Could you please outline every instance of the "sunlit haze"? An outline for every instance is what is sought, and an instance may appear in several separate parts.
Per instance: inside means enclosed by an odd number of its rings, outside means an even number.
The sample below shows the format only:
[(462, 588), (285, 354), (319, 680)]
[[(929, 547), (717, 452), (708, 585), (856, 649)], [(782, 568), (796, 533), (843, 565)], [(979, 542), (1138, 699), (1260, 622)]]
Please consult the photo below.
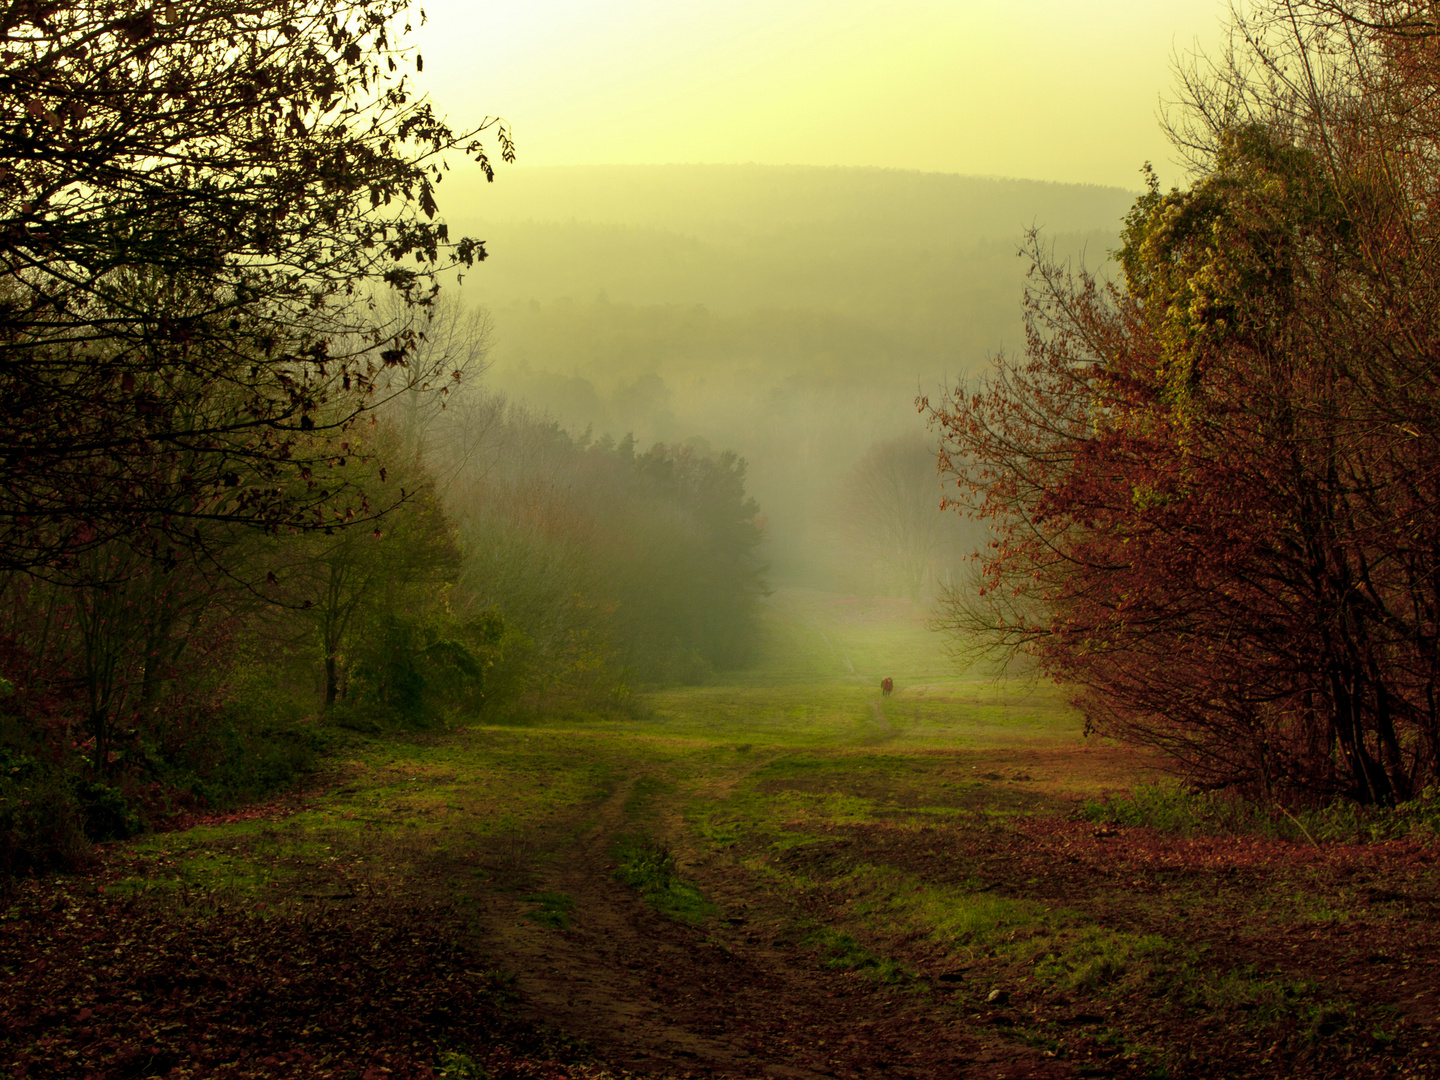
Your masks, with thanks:
[(635, 0), (599, 4), (562, 0), (515, 0), (481, 5), (455, 0), (426, 4), (428, 23), (414, 36), (425, 57), (424, 86), (457, 124), (498, 113), (514, 125), (522, 165), (736, 163), (873, 166), (1137, 187), (1140, 163), (1153, 159), (1166, 181), (1178, 178), (1156, 118), (1172, 86), (1171, 59), (1200, 45), (1211, 51), (1220, 43), (1227, 6), (1222, 0), (1000, 3), (832, 0), (704, 0), (680, 4)]
[(491, 319), (486, 387), (528, 405), (572, 432), (736, 451), (748, 461), (748, 486), (770, 519), (767, 557), (778, 574), (810, 574), (831, 558), (834, 492), (865, 449), (923, 433), (915, 395), (984, 370), (994, 355), (1021, 347), (1025, 262), (1014, 257), (1028, 229), (1092, 266), (1105, 262), (1149, 160), (1166, 183), (1184, 182), (1161, 124), (1178, 57), (1224, 47), (1227, 1), (998, 4), (832, 0), (577, 3), (572, 0), (516, 0), (484, 5), (438, 0), (409, 39), (425, 62), (417, 81), (458, 129), (503, 116), (518, 145), (519, 163), (499, 166), (494, 184), (454, 157), (438, 199), (452, 233), (484, 239), (490, 257), (449, 294)]

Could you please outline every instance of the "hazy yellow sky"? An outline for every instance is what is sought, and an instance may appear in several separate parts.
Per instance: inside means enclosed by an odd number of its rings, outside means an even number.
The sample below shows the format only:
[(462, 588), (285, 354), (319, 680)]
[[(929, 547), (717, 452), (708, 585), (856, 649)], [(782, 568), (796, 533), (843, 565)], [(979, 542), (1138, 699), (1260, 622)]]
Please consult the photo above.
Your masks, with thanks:
[(1160, 100), (1171, 92), (1171, 57), (1200, 44), (1212, 52), (1222, 42), (1227, 0), (1028, 0), (1024, 3), (912, 0), (504, 0), (430, 0), (427, 24), (414, 38), (425, 58), (423, 85), (457, 125), (494, 113), (511, 121), (524, 165), (685, 162), (876, 166), (1139, 187), (1139, 165), (1153, 159), (1166, 183), (1181, 179), (1157, 122)]

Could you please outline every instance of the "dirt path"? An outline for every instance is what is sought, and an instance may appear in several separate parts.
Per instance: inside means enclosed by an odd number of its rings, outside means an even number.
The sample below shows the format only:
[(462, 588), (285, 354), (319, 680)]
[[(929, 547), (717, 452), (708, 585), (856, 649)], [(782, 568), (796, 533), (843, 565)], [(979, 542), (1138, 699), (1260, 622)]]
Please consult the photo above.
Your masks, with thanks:
[[(1313, 846), (1253, 835), (1181, 835), (1060, 811), (1074, 794), (1145, 774), (1147, 757), (1107, 745), (868, 753), (854, 742), (832, 753), (778, 746), (690, 746), (572, 734), (482, 732), (389, 749), (355, 765), (332, 796), (284, 814), (114, 847), (90, 878), (29, 883), (0, 935), (0, 1058), (28, 1055), (32, 1077), (159, 1075), (131, 1058), (198, 1065), (189, 1075), (265, 1080), (275, 1075), (426, 1077), (454, 1051), (495, 1080), (624, 1080), (635, 1077), (1052, 1078), (1075, 1076), (1348, 1080), (1440, 1076), (1440, 943), (1433, 839)], [(643, 830), (672, 850), (678, 871), (716, 906), (698, 927), (660, 915), (614, 877), (615, 837)], [(886, 704), (855, 693), (847, 716), (864, 700), (883, 723)], [(280, 1057), (325, 1068), (279, 1070)], [(209, 873), (242, 883), (206, 889)]]
[(589, 1043), (603, 1061), (641, 1075), (712, 1077), (1054, 1077), (1074, 1075), (1068, 1067), (1029, 1048), (1011, 1045), (961, 1015), (942, 993), (930, 996), (824, 967), (815, 953), (791, 939), (795, 913), (766, 903), (767, 892), (732, 866), (690, 866), (686, 870), (720, 906), (725, 917), (700, 930), (661, 917), (610, 875), (609, 842), (628, 825), (624, 808), (639, 774), (632, 774), (595, 809), (595, 826), (545, 859), (533, 878), (535, 892), (563, 893), (574, 901), (573, 922), (565, 929), (548, 928), (527, 917), (536, 908), (518, 892), (492, 898), (479, 944), (515, 975), (528, 1019), (550, 1024)]

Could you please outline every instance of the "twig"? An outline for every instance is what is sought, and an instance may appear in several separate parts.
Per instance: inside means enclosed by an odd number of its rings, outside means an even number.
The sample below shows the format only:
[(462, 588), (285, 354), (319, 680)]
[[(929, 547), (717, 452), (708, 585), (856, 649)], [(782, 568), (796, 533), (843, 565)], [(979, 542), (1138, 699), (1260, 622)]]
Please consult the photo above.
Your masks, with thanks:
[(1320, 846), (1305, 826), (1292, 814), (1282, 805), (1277, 802), (1276, 805), (1284, 814), (1291, 819), (1315, 848), (1320, 851)]

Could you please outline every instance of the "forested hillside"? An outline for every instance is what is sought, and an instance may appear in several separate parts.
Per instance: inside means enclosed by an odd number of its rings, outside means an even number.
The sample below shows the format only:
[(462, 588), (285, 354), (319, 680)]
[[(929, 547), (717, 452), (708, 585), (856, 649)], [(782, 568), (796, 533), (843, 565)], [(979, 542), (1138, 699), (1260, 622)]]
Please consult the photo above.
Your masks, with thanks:
[(1027, 228), (1040, 226), (1056, 252), (1101, 270), (1118, 243), (1119, 226), (1134, 195), (1118, 189), (888, 170), (714, 166), (519, 169), (500, 180), (469, 228), (484, 236), (495, 258), (465, 276), (464, 293), (493, 311), (493, 384), (554, 416), (570, 429), (620, 437), (631, 431), (642, 444), (698, 437), (746, 457), (754, 492), (771, 519), (766, 557), (782, 576), (862, 587), (850, 572), (855, 556), (834, 526), (843, 478), (870, 445), (925, 430), (914, 406), (916, 395), (973, 377), (998, 353), (1024, 348), (1021, 296), (1030, 262), (1017, 256)]

